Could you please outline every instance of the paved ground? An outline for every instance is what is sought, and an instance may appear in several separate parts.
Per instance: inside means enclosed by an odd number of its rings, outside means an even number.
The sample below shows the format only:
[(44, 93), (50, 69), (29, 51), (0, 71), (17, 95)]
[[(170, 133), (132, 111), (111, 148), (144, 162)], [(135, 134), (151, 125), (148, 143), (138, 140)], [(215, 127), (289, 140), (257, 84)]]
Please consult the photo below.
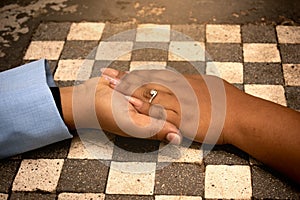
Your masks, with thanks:
[[(238, 13), (231, 18), (221, 13), (222, 17), (202, 23), (200, 16), (198, 21), (190, 21), (182, 17), (165, 17), (155, 14), (167, 12), (162, 7), (170, 8), (161, 2), (154, 5), (139, 3), (132, 3), (108, 1), (102, 2), (108, 8), (116, 4), (123, 12), (114, 19), (106, 18), (105, 9), (100, 9), (96, 16), (86, 16), (82, 10), (90, 3), (101, 4), (91, 1), (79, 5), (75, 1), (50, 3), (45, 1), (39, 5), (26, 0), (22, 3), (27, 9), (17, 12), (18, 7), (12, 7), (8, 13), (17, 13), (17, 18), (7, 18), (13, 21), (19, 19), (26, 21), (27, 28), (14, 23), (15, 29), (3, 26), (2, 30), (1, 69), (11, 68), (19, 64), (42, 58), (48, 59), (56, 81), (60, 85), (72, 85), (77, 77), (76, 73), (84, 61), (84, 67), (79, 80), (84, 80), (98, 75), (101, 67), (108, 66), (123, 70), (130, 70), (138, 68), (163, 68), (170, 66), (183, 73), (196, 73), (196, 69), (204, 73), (211, 73), (216, 67), (222, 77), (246, 92), (300, 111), (300, 89), (300, 28), (297, 24), (298, 16), (293, 13), (292, 9), (287, 12), (282, 11), (292, 4), (288, 3), (284, 6), (274, 5), (273, 9), (282, 9), (280, 13), (264, 13), (273, 18), (267, 23), (263, 23), (250, 13), (240, 20), (234, 21)], [(200, 151), (200, 144), (194, 144), (190, 147), (170, 147), (165, 149), (163, 143), (118, 137), (110, 135), (110, 139), (116, 146), (105, 145), (106, 153), (97, 156), (104, 162), (96, 161), (94, 156), (87, 151), (78, 136), (71, 140), (62, 142), (0, 162), (0, 199), (155, 199), (217, 199), (221, 198), (244, 199), (299, 199), (300, 193), (297, 187), (280, 175), (255, 160), (245, 153), (231, 146), (216, 147), (206, 156), (205, 148)], [(119, 168), (130, 170), (153, 169), (144, 173), (131, 173), (114, 170)], [(134, 15), (137, 20), (123, 17), (129, 8), (136, 11)], [(234, 5), (243, 7), (249, 4), (235, 4), (231, 1), (232, 8), (225, 6), (224, 11), (234, 9)], [(285, 16), (285, 22), (292, 26), (280, 25), (279, 16)], [(149, 30), (155, 29), (160, 31), (143, 31), (145, 27), (149, 27), (148, 22), (154, 23)], [(117, 36), (111, 36), (125, 30), (134, 30)], [(190, 37), (183, 37), (173, 31), (180, 31)], [(200, 3), (208, 3), (212, 1), (194, 1)], [(154, 152), (146, 155), (137, 153)], [(61, 17), (52, 14), (63, 13)], [(107, 9), (106, 13), (111, 13), (112, 9)], [(16, 55), (15, 59), (9, 55)]]

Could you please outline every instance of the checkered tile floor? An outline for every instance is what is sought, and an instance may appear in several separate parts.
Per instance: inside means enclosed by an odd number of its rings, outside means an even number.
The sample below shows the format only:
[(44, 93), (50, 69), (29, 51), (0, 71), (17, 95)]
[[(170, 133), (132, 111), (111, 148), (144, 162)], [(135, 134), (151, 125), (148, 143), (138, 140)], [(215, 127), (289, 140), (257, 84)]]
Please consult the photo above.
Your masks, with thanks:
[[(33, 34), (31, 42), (24, 56), (24, 62), (44, 58), (49, 60), (56, 82), (61, 86), (74, 84), (74, 80), (85, 80), (100, 74), (99, 69), (107, 66), (123, 70), (163, 68), (169, 66), (183, 73), (193, 74), (198, 72), (214, 74), (216, 67), (221, 77), (248, 93), (300, 111), (300, 27), (294, 26), (241, 25), (164, 25), (123, 23), (119, 24), (87, 22), (81, 23), (42, 23)], [(296, 199), (300, 198), (300, 190), (285, 178), (268, 168), (245, 153), (229, 145), (215, 147), (207, 156), (206, 149), (200, 150), (200, 144), (194, 143), (189, 147), (172, 146), (164, 151), (155, 151), (162, 148), (165, 144), (159, 142), (124, 138), (112, 135), (111, 139), (116, 146), (108, 146), (101, 162), (95, 159), (85, 148), (78, 136), (73, 139), (55, 144), (5, 160), (0, 162), (0, 199), (160, 199), (252, 199)], [(142, 173), (127, 173), (116, 170), (117, 168), (135, 170), (146, 168), (153, 171)], [(127, 30), (132, 30), (124, 34), (115, 34)], [(144, 156), (144, 152), (155, 152)], [(126, 155), (121, 149), (128, 151)], [(186, 35), (176, 34), (180, 32)]]

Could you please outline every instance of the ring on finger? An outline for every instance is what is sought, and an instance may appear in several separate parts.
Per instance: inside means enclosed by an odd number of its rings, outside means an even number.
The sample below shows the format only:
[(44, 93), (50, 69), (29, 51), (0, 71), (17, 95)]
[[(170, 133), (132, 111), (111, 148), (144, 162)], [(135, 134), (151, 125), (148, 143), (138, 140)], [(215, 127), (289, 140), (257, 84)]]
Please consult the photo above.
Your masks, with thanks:
[(151, 104), (154, 98), (157, 96), (158, 92), (157, 90), (153, 89), (151, 89), (150, 92), (151, 98), (149, 100), (150, 105)]

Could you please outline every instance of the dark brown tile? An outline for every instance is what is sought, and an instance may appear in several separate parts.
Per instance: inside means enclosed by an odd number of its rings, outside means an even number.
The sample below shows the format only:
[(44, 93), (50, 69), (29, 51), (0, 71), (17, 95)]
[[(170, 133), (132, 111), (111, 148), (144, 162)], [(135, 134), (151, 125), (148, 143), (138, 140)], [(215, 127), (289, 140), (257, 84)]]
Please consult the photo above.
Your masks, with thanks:
[(217, 145), (212, 148), (214, 149), (209, 148), (209, 145), (205, 145), (204, 148), (204, 161), (205, 165), (235, 165), (233, 164), (240, 165), (245, 165), (249, 164), (248, 159), (249, 159), (248, 154), (230, 145)]
[(16, 192), (11, 194), (10, 200), (38, 200), (36, 199), (41, 200), (55, 200), (56, 198), (56, 194), (47, 194), (41, 193), (25, 192)]
[(189, 24), (185, 24), (183, 25), (171, 25), (171, 41), (195, 41), (204, 42), (205, 40), (205, 26), (203, 25)]
[(286, 86), (285, 89), (285, 93), (287, 101), (287, 105), (288, 107), (296, 110), (300, 112), (300, 86)]
[(278, 63), (244, 63), (244, 83), (247, 84), (277, 84), (282, 85), (284, 84), (283, 77), (282, 68), (280, 64)]
[(159, 145), (159, 141), (140, 139), (134, 138), (130, 138), (117, 136), (115, 139), (115, 143), (112, 160), (116, 161), (139, 162), (156, 162), (157, 160)]
[(205, 74), (206, 65), (205, 62), (197, 61), (193, 62), (195, 61), (190, 62), (184, 61), (168, 61), (167, 66), (174, 69), (182, 74), (201, 74)]
[(6, 159), (0, 161), (0, 192), (7, 193), (8, 193), (10, 189), (13, 182), (15, 176), (17, 172), (21, 162), (20, 160), (6, 160)]
[(167, 61), (168, 55), (168, 43), (164, 43), (154, 42), (153, 43), (149, 42), (136, 42), (133, 47), (132, 56), (132, 61)]
[(70, 22), (60, 23), (51, 22), (49, 23), (43, 23), (39, 25), (32, 38), (32, 40), (37, 41), (65, 41), (66, 38), (68, 34), (71, 24)]
[(280, 51), (282, 59), (282, 63), (289, 63), (291, 64), (300, 63), (300, 44), (281, 44), (280, 47)]
[(241, 44), (229, 44), (211, 43), (207, 43), (206, 46), (206, 54), (207, 52), (206, 59), (208, 61), (228, 62), (242, 62), (242, 48)]
[[(183, 195), (192, 195), (203, 196), (204, 192), (204, 166), (196, 164), (176, 163), (168, 163), (170, 164), (159, 170), (156, 172), (155, 183), (155, 194)], [(165, 164), (166, 163), (159, 163), (158, 165)]]
[(109, 166), (98, 160), (84, 160), (68, 159), (65, 160), (57, 188), (57, 191), (80, 192), (103, 193), (105, 189), (108, 173)]
[(96, 41), (85, 41), (80, 40), (76, 41), (66, 41), (60, 59), (94, 59), (96, 54), (96, 50), (98, 45), (98, 42)]
[(114, 23), (107, 22), (105, 25), (104, 31), (103, 31), (101, 40), (110, 41), (134, 41), (136, 36), (136, 24), (134, 24), (130, 22), (126, 22), (114, 24)]
[(102, 74), (101, 73), (100, 69), (105, 68), (110, 68), (125, 72), (125, 71), (129, 71), (130, 66), (130, 62), (128, 61), (100, 61), (99, 60), (95, 61), (92, 71), (91, 76), (92, 77), (98, 77)]
[(65, 141), (58, 142), (41, 148), (31, 151), (22, 154), (22, 158), (31, 159), (37, 159), (41, 158), (50, 159), (63, 159), (67, 157), (69, 149), (71, 142), (71, 140), (63, 140)]
[(274, 26), (261, 25), (257, 25), (247, 24), (249, 25), (244, 25), (241, 27), (242, 33), (242, 41), (245, 43), (277, 43), (276, 35)]
[(251, 167), (252, 181), (252, 187), (253, 197), (256, 199), (299, 199), (300, 197), (300, 190), (297, 191), (296, 186), (294, 185), (285, 178), (279, 175), (275, 172), (269, 171), (269, 170), (262, 167), (254, 166)]

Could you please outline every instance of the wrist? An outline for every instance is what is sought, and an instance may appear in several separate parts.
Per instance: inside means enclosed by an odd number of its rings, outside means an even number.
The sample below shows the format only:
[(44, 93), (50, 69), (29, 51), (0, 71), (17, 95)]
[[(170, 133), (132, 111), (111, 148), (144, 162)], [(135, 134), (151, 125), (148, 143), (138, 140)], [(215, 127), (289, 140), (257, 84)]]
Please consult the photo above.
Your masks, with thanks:
[(63, 118), (65, 123), (69, 129), (75, 129), (75, 125), (73, 115), (73, 103), (72, 99), (73, 93), (73, 87), (61, 87), (63, 88), (59, 88), (61, 97), (61, 102)]

